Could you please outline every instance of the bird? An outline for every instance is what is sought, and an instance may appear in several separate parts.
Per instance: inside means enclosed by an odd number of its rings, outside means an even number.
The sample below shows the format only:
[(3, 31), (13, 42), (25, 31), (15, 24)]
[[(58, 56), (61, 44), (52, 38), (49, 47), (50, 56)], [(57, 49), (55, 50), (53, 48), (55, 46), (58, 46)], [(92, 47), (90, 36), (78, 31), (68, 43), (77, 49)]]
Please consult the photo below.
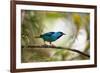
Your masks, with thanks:
[(58, 39), (62, 36), (66, 34), (65, 33), (58, 31), (60, 32), (48, 32), (41, 35), (35, 38), (42, 38), (44, 41), (45, 44), (45, 41), (49, 42), (51, 46), (52, 44), (52, 42), (56, 41)]

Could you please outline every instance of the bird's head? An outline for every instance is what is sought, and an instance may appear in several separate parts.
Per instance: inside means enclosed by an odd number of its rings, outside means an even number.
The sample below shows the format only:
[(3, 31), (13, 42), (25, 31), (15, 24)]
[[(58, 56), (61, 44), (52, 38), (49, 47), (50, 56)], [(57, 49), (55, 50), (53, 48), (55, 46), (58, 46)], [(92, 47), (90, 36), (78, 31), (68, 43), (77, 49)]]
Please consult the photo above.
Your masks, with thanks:
[(62, 32), (57, 32), (60, 33), (62, 35), (66, 35), (66, 34)]

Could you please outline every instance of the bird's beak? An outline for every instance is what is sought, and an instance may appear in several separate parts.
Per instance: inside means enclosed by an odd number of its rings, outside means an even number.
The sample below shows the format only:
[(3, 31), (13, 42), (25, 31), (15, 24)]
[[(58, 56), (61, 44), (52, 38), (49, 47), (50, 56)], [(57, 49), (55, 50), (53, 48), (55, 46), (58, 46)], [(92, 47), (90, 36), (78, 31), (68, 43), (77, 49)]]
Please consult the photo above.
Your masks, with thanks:
[(64, 32), (63, 35), (66, 35)]

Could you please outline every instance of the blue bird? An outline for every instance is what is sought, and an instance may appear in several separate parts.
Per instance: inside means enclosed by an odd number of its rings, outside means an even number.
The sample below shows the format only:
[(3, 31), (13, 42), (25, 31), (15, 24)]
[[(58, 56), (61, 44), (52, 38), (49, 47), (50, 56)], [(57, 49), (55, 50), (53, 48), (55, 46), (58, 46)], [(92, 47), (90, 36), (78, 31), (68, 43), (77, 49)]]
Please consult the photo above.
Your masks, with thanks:
[(46, 41), (50, 43), (51, 46), (51, 42), (53, 42), (60, 38), (61, 36), (66, 35), (62, 32), (47, 32), (49, 33), (45, 33), (37, 37), (37, 38), (41, 38), (45, 41), (44, 42)]

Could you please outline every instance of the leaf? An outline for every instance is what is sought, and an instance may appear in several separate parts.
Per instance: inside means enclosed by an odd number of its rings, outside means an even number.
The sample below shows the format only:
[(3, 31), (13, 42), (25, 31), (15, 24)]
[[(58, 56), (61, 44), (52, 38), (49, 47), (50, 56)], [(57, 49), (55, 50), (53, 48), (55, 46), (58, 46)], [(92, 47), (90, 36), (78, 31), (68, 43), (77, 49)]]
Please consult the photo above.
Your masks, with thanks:
[(78, 30), (79, 30), (80, 26), (82, 25), (82, 21), (81, 16), (77, 13), (73, 13), (72, 16), (74, 22)]
[(47, 12), (46, 14), (47, 18), (52, 19), (54, 19), (64, 17), (68, 14), (67, 13), (63, 13), (55, 12)]

